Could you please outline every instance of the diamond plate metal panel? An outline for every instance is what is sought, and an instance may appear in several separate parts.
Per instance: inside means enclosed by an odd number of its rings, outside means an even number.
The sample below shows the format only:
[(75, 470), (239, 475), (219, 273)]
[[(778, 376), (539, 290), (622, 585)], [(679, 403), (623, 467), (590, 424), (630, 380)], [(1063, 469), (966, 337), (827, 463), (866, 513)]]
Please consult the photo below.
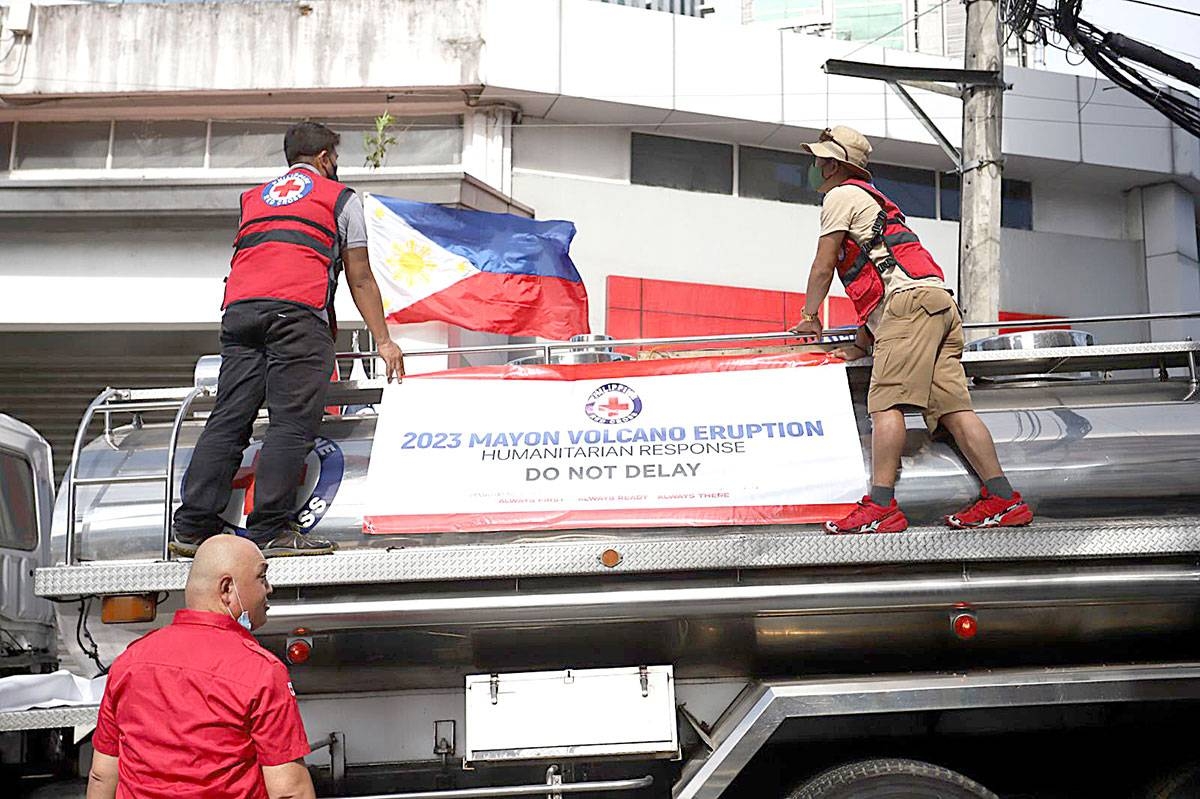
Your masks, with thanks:
[(997, 362), (1052, 358), (1091, 358), (1113, 356), (1157, 355), (1192, 352), (1200, 352), (1200, 342), (1182, 341), (1176, 342), (1127, 343), (1123, 344), (1099, 345), (1084, 347), (1062, 347), (1042, 348), (1031, 350), (988, 350), (964, 352), (962, 362)]
[(36, 729), (48, 729), (92, 725), (96, 723), (98, 712), (98, 705), (79, 706), (28, 710), (24, 711), (0, 712), (0, 732), (5, 732)]
[(189, 567), (185, 562), (140, 561), (106, 561), (82, 563), (74, 566), (58, 566), (37, 569), (35, 576), (35, 591), (39, 596), (54, 597), (67, 597), (81, 595), (101, 595), (121, 593), (148, 593), (158, 591), (183, 590)]
[[(352, 550), (324, 556), (273, 560), (270, 577), (276, 587), (507, 578), (761, 568), (898, 563), (1023, 561), (1181, 555), (1200, 552), (1200, 517), (1188, 516), (1149, 522), (1145, 519), (1039, 521), (1031, 527), (973, 531), (950, 530), (942, 527), (920, 527), (895, 535), (828, 536), (811, 529), (779, 527), (724, 529), (720, 532), (601, 534), (582, 540), (526, 540), (510, 543), (415, 547), (387, 550)], [(186, 579), (188, 562), (113, 561), (38, 569), (35, 584), (38, 595), (55, 597), (182, 590)], [(612, 569), (601, 564), (600, 555), (610, 548), (620, 554), (620, 562)]]

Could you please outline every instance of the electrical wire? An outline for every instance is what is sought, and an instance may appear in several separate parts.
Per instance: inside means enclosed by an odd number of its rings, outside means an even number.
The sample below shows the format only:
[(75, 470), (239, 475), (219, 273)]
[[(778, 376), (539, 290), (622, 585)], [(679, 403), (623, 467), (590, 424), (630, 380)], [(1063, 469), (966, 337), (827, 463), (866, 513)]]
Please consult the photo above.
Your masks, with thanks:
[[(1173, 91), (1162, 78), (1182, 79), (1172, 66), (1169, 57), (1156, 58), (1155, 48), (1124, 38), (1108, 33), (1079, 16), (1083, 0), (1057, 0), (1054, 9), (1041, 6), (1037, 0), (1001, 0), (1001, 17), (1011, 32), (1027, 42), (1041, 42), (1044, 46), (1064, 51), (1069, 64), (1077, 65), (1070, 57), (1073, 51), (1092, 64), (1098, 72), (1118, 86), (1141, 100), (1193, 135), (1200, 137), (1200, 109), (1194, 96), (1185, 93), (1181, 96)], [(1153, 64), (1145, 64), (1128, 57), (1131, 43), (1138, 45), (1149, 54)], [(1142, 4), (1190, 14), (1195, 13), (1163, 6), (1144, 0), (1126, 0)], [(1096, 83), (1084, 107), (1091, 104)]]
[[(103, 663), (99, 656), (99, 648), (88, 628), (87, 618), (90, 612), (92, 597), (85, 597), (80, 600), (80, 613), (77, 619), (76, 630), (76, 641), (82, 652), (94, 662), (101, 674), (107, 674), (109, 670)], [(85, 636), (89, 644), (83, 643)]]
[(1200, 12), (1167, 6), (1145, 0), (1124, 0), (1127, 2), (1182, 14), (1198, 17), (1200, 17)]

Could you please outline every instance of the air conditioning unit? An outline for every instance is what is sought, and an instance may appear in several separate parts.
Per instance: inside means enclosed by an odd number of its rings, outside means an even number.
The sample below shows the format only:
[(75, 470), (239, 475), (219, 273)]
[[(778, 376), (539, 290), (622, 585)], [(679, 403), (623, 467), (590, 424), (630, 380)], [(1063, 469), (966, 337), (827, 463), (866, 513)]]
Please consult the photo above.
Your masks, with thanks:
[(16, 35), (29, 35), (32, 31), (32, 0), (9, 0), (4, 20), (3, 29)]

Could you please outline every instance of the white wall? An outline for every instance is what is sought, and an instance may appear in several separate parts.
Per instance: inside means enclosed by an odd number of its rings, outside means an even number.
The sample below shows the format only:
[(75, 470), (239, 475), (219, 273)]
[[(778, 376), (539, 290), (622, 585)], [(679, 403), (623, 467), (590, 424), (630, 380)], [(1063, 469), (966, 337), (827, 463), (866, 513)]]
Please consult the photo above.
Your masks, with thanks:
[[(143, 327), (190, 329), (217, 328), (220, 320), (220, 309), (236, 223), (233, 217), (182, 226), (160, 217), (140, 226), (121, 220), (83, 219), (56, 223), (56, 229), (36, 232), (7, 224), (0, 228), (0, 330), (11, 330), (98, 326), (119, 329)], [(345, 328), (362, 321), (344, 282), (337, 296), (337, 315)], [(416, 341), (428, 346), (446, 346), (446, 331), (421, 331)]]
[(308, 0), (304, 4), (260, 3), (97, 4), (36, 7), (35, 31), (28, 47), (16, 42), (5, 63), (6, 93), (69, 93), (222, 90), (353, 88), (375, 85), (448, 86), (477, 83), (478, 54), (482, 44), (482, 0)]
[[(578, 230), (571, 254), (588, 288), (593, 331), (605, 329), (605, 277), (615, 275), (803, 292), (819, 231), (819, 207), (804, 205), (529, 173), (518, 171), (514, 175), (514, 194), (537, 209), (540, 218), (565, 218), (575, 223)], [(956, 283), (957, 224), (930, 220), (913, 220), (913, 227), (946, 270), (951, 286)], [(833, 295), (845, 296), (835, 280)]]
[(52, 325), (86, 325), (199, 327), (217, 323), (235, 219), (223, 224), (214, 219), (212, 227), (171, 228), (169, 222), (158, 221), (152, 226), (136, 227), (111, 220), (82, 221), (60, 230), (15, 229), (7, 224), (0, 232), (0, 248), (5, 254), (0, 261), (0, 327), (14, 329)]
[(1033, 227), (1035, 231), (1108, 239), (1140, 238), (1140, 234), (1132, 237), (1127, 224), (1127, 198), (1124, 192), (1103, 187), (1066, 183), (1055, 177), (1033, 181)]
[[(572, 254), (589, 290), (593, 330), (604, 329), (606, 276), (622, 275), (802, 292), (819, 228), (818, 207), (628, 184), (629, 131), (607, 130), (591, 148), (595, 132), (569, 128), (518, 128), (514, 134), (514, 195), (535, 208), (540, 218), (566, 218), (579, 227)], [(1126, 197), (1118, 191), (1048, 180), (1034, 186), (1035, 231), (1002, 230), (1002, 309), (1015, 312), (1072, 315), (1147, 312), (1148, 302), (1141, 242), (1126, 237)], [(957, 287), (958, 223), (914, 218), (910, 223), (946, 272), (949, 285)], [(1144, 325), (1096, 327), (1094, 331), (1104, 341), (1132, 340), (1145, 335)], [(836, 280), (833, 293), (843, 295)]]
[[(1008, 229), (1003, 229), (1001, 245), (1002, 263), (1001, 308), (1011, 311), (1050, 315), (1083, 316), (1143, 313), (1149, 311), (1145, 266), (1140, 242)], [(1145, 340), (1149, 330), (1145, 324), (1107, 324), (1088, 326), (1078, 326), (1095, 334), (1099, 343)]]
[[(483, 79), (489, 95), (518, 97), (531, 117), (565, 122), (584, 121), (642, 125), (687, 126), (694, 136), (789, 147), (827, 125), (842, 122), (880, 139), (880, 149), (909, 149), (928, 159), (942, 158), (932, 139), (907, 109), (879, 82), (828, 76), (820, 69), (824, 61), (854, 52), (854, 60), (891, 64), (962, 67), (954, 60), (747, 26), (738, 26), (581, 0), (487, 0), (489, 26)], [(1004, 151), (1014, 166), (1059, 168), (1078, 163), (1143, 173), (1122, 176), (1124, 188), (1146, 182), (1145, 172), (1195, 176), (1193, 161), (1172, 150), (1192, 152), (1196, 144), (1173, 137), (1171, 124), (1135, 98), (1103, 81), (1082, 86), (1076, 76), (1012, 67), (1004, 75), (1015, 87), (1005, 95)], [(955, 99), (916, 91), (915, 95), (953, 143), (961, 136), (961, 104)], [(522, 97), (521, 92), (554, 93), (558, 98)]]
[(546, 172), (562, 175), (628, 182), (630, 178), (631, 150), (631, 130), (624, 128), (593, 128), (550, 125), (533, 120), (514, 129), (513, 138), (513, 167), (520, 170)]
[[(482, 84), (486, 98), (518, 104), (529, 119), (603, 123), (691, 125), (695, 136), (720, 137), (735, 131), (742, 141), (787, 147), (829, 124), (848, 123), (869, 135), (939, 158), (933, 139), (880, 82), (828, 76), (820, 69), (826, 60), (848, 56), (867, 62), (958, 67), (957, 61), (790, 33), (583, 0), (311, 0), (300, 6), (287, 3), (96, 4), (38, 7), (35, 33), (29, 42), (16, 42), (0, 67), (10, 77), (0, 96), (16, 99), (37, 95), (87, 96), (87, 105), (103, 104), (106, 93), (172, 92), (184, 104), (188, 93), (226, 91), (251, 96), (280, 91), (274, 102), (304, 103), (304, 94), (345, 88), (381, 104), (400, 87), (420, 91)], [(1198, 179), (1200, 144), (1192, 137), (1178, 137), (1164, 118), (1122, 90), (1072, 76), (1011, 67), (1005, 75), (1015, 86), (1005, 97), (1005, 154), (1011, 158), (1087, 164)], [(961, 107), (955, 98), (916, 93), (952, 142), (960, 138)], [(0, 119), (63, 111), (11, 107), (0, 109)], [(1129, 174), (1125, 187), (1151, 182), (1146, 176)]]

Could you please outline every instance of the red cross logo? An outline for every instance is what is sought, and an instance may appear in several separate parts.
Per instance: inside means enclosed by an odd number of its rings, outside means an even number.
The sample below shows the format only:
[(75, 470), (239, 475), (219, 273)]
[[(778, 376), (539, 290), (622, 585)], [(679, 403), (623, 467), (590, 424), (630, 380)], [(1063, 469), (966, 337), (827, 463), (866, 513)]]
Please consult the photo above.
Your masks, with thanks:
[(603, 404), (597, 406), (599, 410), (603, 410), (610, 419), (622, 414), (630, 408), (629, 404), (621, 401), (616, 395), (610, 395), (607, 401)]
[[(244, 489), (243, 513), (248, 516), (254, 509), (254, 491), (257, 467), (262, 450), (257, 450), (250, 466), (239, 468), (234, 477), (231, 487), (235, 489)], [(304, 485), (307, 473), (307, 463), (302, 468), (297, 485)]]
[(297, 179), (293, 178), (286, 182), (277, 184), (272, 190), (272, 193), (276, 195), (280, 200), (284, 199), (289, 195), (304, 188)]

